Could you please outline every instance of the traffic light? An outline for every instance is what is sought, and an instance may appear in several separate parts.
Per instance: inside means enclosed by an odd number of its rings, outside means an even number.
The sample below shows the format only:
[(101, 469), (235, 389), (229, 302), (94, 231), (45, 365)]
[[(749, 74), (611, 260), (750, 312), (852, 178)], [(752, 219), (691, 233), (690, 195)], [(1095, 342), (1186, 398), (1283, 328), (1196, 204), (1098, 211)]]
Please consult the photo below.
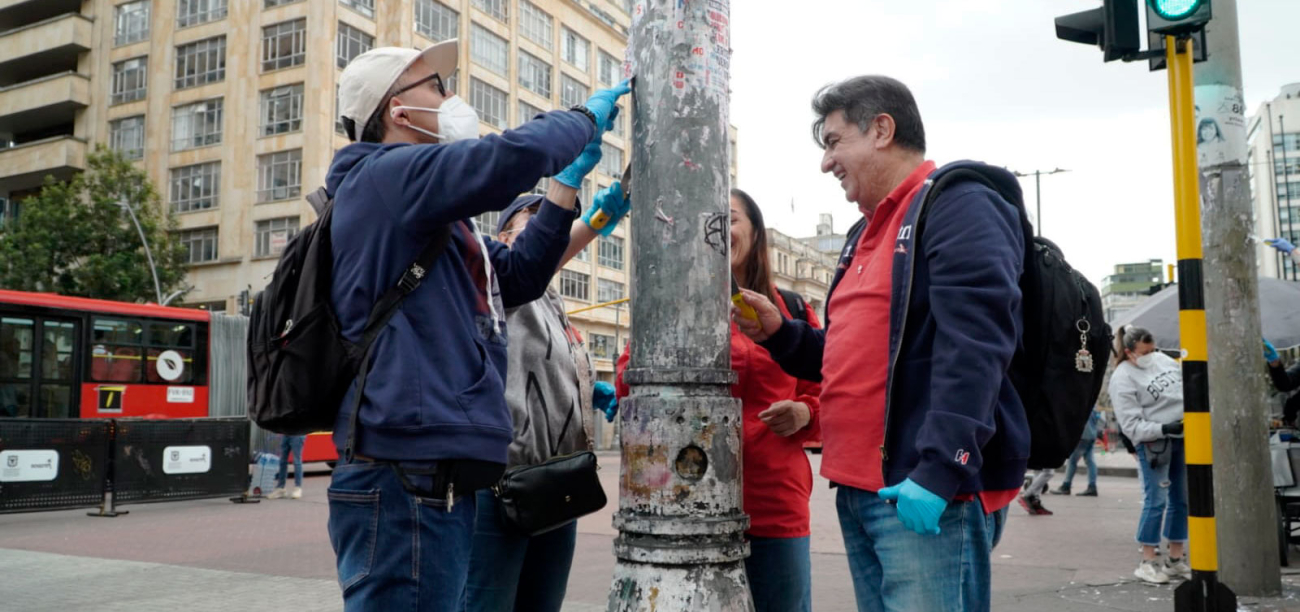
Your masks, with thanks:
[(1191, 33), (1203, 28), (1211, 18), (1211, 0), (1147, 0), (1147, 32), (1163, 35), (1178, 35)]
[[(1109, 62), (1140, 51), (1140, 43), (1138, 21), (1137, 0), (1103, 0), (1103, 7), (1061, 16), (1055, 19), (1057, 38), (1078, 43), (1096, 45), (1102, 49), (1105, 61)], [(1164, 0), (1168, 2), (1176, 0)]]

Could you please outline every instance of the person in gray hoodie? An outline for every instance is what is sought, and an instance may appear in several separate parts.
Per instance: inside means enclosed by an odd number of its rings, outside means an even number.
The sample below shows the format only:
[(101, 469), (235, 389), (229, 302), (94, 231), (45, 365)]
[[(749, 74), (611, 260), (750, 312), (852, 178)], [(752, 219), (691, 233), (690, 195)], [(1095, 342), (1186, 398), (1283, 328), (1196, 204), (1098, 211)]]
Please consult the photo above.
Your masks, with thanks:
[[(1188, 514), (1185, 454), (1183, 438), (1183, 395), (1181, 365), (1156, 349), (1153, 337), (1146, 329), (1127, 325), (1116, 334), (1116, 367), (1109, 384), (1109, 393), (1122, 431), (1136, 446), (1144, 493), (1144, 503), (1135, 540), (1142, 546), (1142, 561), (1134, 573), (1139, 579), (1156, 584), (1168, 583), (1171, 577), (1189, 578), (1191, 571), (1184, 554), (1188, 535)], [(1163, 523), (1163, 538), (1168, 541), (1168, 561), (1162, 565), (1158, 558)]]

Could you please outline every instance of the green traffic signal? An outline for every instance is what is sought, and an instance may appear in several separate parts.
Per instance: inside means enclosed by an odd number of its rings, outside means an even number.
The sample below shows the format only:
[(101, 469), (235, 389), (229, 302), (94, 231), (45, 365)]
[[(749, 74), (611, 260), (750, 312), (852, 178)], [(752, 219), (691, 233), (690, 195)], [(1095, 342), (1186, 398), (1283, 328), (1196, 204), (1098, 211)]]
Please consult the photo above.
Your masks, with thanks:
[(1188, 17), (1196, 12), (1201, 6), (1204, 0), (1148, 0), (1149, 5), (1161, 18), (1172, 21), (1180, 20)]

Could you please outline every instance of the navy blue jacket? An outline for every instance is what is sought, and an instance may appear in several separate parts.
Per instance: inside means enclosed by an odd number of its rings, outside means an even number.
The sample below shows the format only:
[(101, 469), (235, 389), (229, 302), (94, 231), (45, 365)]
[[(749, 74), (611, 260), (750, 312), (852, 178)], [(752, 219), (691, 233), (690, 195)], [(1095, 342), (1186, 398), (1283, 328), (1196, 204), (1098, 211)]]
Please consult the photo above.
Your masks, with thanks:
[[(906, 210), (894, 251), (883, 457), (884, 480), (889, 487), (907, 478), (948, 500), (959, 494), (1012, 489), (1021, 485), (1031, 445), (1024, 408), (1007, 372), (1023, 337), (1020, 284), (1026, 250), (1018, 208), (987, 187), (970, 181), (951, 185), (932, 202), (920, 232), (915, 230), (928, 192), (940, 175), (956, 167), (979, 167), (1008, 189), (1020, 190), (1016, 179), (1006, 170), (972, 162), (959, 162), (941, 167), (928, 178)], [(851, 262), (857, 242), (866, 224), (860, 220), (849, 232), (828, 297), (824, 329), (818, 330), (800, 321), (787, 320), (763, 345), (788, 374), (820, 382), (825, 336), (834, 331), (830, 297)]]
[[(503, 394), (507, 363), (505, 321), (494, 331), (485, 286), (485, 262), (490, 261), (506, 308), (542, 297), (567, 247), (574, 213), (545, 202), (511, 249), (488, 239), (486, 260), (467, 219), (486, 211), (504, 209), (521, 193), (534, 187), (542, 177), (556, 174), (576, 158), (595, 133), (593, 123), (583, 114), (569, 111), (548, 112), (512, 131), (445, 145), (353, 143), (337, 152), (327, 177), (327, 189), (334, 197), (332, 233), (334, 260), (332, 298), (345, 338), (358, 342), (373, 304), (418, 256), (438, 226), (452, 224), (451, 240), (414, 293), (408, 296), (376, 340), (360, 411), (355, 452), (369, 457), (392, 460), (474, 459), (505, 464), (514, 427)], [(345, 443), (355, 391), (355, 382), (343, 399), (334, 431), (334, 443), (341, 450)]]

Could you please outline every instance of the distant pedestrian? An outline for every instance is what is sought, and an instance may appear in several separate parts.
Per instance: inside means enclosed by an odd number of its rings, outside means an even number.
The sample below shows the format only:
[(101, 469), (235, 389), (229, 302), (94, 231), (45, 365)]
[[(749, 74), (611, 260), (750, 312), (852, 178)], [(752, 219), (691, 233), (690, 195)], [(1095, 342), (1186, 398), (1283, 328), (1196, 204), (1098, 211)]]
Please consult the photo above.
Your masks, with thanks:
[[(302, 484), (303, 472), (302, 453), (306, 435), (282, 435), (280, 440), (279, 459), (279, 466), (276, 483), (276, 487), (266, 498), (271, 499), (279, 499), (287, 497), (299, 500), (302, 496)], [(288, 462), (291, 453), (293, 458), (295, 486), (291, 493), (286, 494), (287, 474)]]
[(1077, 468), (1077, 463), (1081, 458), (1085, 462), (1088, 473), (1088, 484), (1085, 490), (1076, 495), (1081, 496), (1097, 496), (1096, 480), (1097, 476), (1097, 467), (1093, 454), (1096, 443), (1102, 436), (1102, 430), (1100, 426), (1100, 414), (1094, 410), (1085, 427), (1078, 445), (1067, 460), (1065, 478), (1059, 488), (1051, 491), (1052, 494), (1063, 495), (1071, 494), (1072, 484)]
[(1055, 473), (1056, 469), (1040, 469), (1023, 489), (1018, 498), (1019, 503), (1030, 515), (1043, 516), (1049, 516), (1055, 514), (1042, 505), (1041, 496), (1047, 489), (1050, 481)]

